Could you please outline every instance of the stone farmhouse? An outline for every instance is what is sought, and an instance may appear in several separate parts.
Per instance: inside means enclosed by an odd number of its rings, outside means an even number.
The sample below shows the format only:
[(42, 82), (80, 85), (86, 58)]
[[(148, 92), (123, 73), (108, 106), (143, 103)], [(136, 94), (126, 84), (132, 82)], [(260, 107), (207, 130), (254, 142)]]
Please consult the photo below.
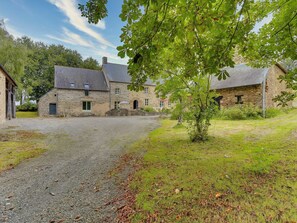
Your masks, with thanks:
[(0, 63), (0, 123), (2, 123), (7, 119), (9, 120), (16, 117), (15, 92), (17, 85), (10, 75), (9, 74)]
[(211, 89), (216, 91), (220, 95), (216, 99), (219, 106), (224, 108), (229, 107), (240, 104), (252, 104), (259, 107), (263, 109), (263, 113), (268, 108), (277, 107), (277, 103), (272, 100), (275, 96), (280, 95), (281, 91), (287, 90), (285, 82), (281, 82), (278, 78), (286, 73), (286, 69), (281, 65), (277, 64), (269, 68), (253, 68), (248, 66), (244, 64), (239, 64), (232, 68), (228, 68), (226, 69), (230, 76), (225, 80), (218, 80), (217, 77), (214, 77), (211, 82)]
[(156, 109), (157, 110), (171, 106), (167, 99), (161, 99), (156, 96), (155, 91), (156, 85), (150, 80), (147, 81), (144, 86), (144, 90), (140, 92), (129, 91), (127, 87), (131, 83), (131, 78), (128, 73), (127, 66), (108, 62), (107, 57), (103, 57), (102, 62), (102, 71), (60, 66), (55, 66), (55, 75), (54, 88), (49, 92), (40, 98), (38, 105), (39, 116), (48, 116), (52, 115), (65, 116), (105, 116), (106, 112), (113, 109), (121, 108), (131, 110), (137, 110), (148, 106)]

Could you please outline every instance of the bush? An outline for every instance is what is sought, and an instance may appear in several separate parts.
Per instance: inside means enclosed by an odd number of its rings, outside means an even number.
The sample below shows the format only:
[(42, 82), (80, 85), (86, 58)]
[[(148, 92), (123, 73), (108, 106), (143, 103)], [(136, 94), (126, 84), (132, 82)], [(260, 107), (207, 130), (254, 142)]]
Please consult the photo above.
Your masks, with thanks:
[(27, 102), (21, 105), (19, 105), (16, 107), (17, 111), (37, 111), (37, 104), (31, 103), (32, 102)]
[(283, 110), (276, 108), (270, 108), (266, 110), (266, 118), (272, 118), (277, 116), (283, 113)]
[(148, 113), (152, 112), (156, 112), (154, 108), (152, 107), (147, 106), (142, 109), (146, 112), (150, 112)]
[(215, 118), (221, 119), (234, 120), (240, 120), (253, 119), (257, 119), (261, 118), (262, 112), (263, 111), (259, 108), (253, 105), (249, 104), (245, 105), (238, 105), (230, 108), (224, 109), (221, 110), (216, 113)]

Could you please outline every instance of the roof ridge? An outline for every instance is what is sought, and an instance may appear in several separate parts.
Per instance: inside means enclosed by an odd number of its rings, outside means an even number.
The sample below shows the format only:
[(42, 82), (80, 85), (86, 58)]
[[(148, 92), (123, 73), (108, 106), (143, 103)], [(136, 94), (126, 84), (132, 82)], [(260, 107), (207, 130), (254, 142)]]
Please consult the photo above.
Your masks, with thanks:
[(54, 67), (61, 67), (68, 68), (77, 69), (86, 70), (95, 71), (104, 72), (102, 70), (90, 69), (86, 68), (74, 67), (59, 65), (54, 65)]

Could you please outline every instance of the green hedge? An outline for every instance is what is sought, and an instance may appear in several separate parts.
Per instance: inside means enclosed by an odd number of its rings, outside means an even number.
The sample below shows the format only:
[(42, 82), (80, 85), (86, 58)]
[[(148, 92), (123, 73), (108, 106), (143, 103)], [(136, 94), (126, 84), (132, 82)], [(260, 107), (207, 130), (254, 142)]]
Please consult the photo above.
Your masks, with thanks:
[(37, 111), (37, 104), (31, 103), (32, 102), (27, 102), (21, 105), (18, 105), (17, 107), (17, 111)]

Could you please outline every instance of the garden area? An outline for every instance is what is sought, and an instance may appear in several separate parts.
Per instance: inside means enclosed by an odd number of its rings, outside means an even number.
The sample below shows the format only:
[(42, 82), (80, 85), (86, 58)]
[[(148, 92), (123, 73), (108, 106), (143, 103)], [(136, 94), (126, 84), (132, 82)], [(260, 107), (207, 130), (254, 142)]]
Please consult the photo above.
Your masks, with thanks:
[(146, 153), (138, 164), (132, 180), (129, 185), (131, 193), (135, 195), (134, 212), (131, 218), (132, 222), (295, 222), (297, 217), (297, 110), (291, 110), (286, 112), (282, 112), (273, 118), (252, 120), (213, 120), (209, 132), (210, 137), (208, 141), (197, 143), (190, 142), (186, 127), (176, 125), (176, 120), (162, 120), (162, 127), (152, 132), (147, 139), (135, 144), (131, 150), (133, 155)]

